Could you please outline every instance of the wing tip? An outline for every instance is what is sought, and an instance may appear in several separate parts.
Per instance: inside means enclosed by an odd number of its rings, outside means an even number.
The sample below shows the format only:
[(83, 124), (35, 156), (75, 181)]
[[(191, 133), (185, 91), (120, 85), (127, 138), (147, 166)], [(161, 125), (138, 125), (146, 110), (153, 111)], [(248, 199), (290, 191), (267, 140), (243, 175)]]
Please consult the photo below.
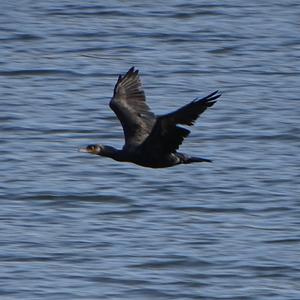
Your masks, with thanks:
[(124, 76), (121, 74), (119, 74), (117, 81), (114, 88), (114, 94), (115, 94), (118, 87), (121, 83), (132, 76), (137, 76), (139, 72), (139, 70), (134, 67), (136, 66), (132, 66), (127, 72)]
[(215, 91), (206, 97), (209, 97), (211, 99), (212, 98), (216, 99), (222, 96), (222, 92), (221, 92), (218, 90)]
[(218, 90), (215, 91), (207, 96), (203, 98), (196, 98), (192, 101), (194, 102), (198, 102), (209, 103), (213, 104), (217, 101), (213, 101), (219, 98), (222, 94), (223, 93)]
[(134, 67), (136, 66), (132, 66), (127, 72), (125, 76), (123, 77), (129, 76), (133, 74), (137, 75), (139, 71), (139, 70)]

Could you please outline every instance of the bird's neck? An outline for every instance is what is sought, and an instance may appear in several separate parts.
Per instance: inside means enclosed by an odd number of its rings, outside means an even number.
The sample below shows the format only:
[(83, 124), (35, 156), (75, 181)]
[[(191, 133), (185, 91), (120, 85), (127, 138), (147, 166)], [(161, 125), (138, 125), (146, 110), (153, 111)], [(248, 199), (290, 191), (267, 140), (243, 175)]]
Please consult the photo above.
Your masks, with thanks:
[(103, 146), (101, 153), (99, 153), (99, 155), (111, 158), (118, 161), (122, 161), (123, 160), (122, 158), (121, 151), (111, 146)]

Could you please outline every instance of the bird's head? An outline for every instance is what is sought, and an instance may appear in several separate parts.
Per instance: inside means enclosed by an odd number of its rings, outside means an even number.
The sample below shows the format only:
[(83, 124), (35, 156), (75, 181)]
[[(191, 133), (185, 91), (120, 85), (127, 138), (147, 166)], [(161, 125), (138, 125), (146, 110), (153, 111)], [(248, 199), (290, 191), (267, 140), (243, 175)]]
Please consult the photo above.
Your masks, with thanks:
[(113, 147), (104, 145), (94, 144), (92, 145), (88, 145), (87, 147), (79, 149), (80, 152), (88, 153), (98, 155), (109, 157), (116, 159), (117, 158), (115, 158), (118, 152), (118, 150)]
[(88, 145), (88, 146), (84, 148), (80, 148), (79, 151), (81, 152), (88, 153), (92, 154), (101, 155), (102, 151), (103, 153), (104, 146), (98, 144), (94, 144), (92, 145)]

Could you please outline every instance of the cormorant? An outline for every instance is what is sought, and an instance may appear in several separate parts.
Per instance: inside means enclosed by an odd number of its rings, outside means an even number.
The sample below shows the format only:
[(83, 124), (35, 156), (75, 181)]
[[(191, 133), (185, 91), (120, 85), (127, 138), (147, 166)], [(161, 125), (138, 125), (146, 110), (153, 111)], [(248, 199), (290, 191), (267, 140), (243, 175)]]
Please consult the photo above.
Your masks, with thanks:
[(79, 151), (86, 152), (97, 155), (109, 157), (117, 161), (126, 162), (131, 162), (141, 166), (155, 168), (161, 168), (174, 166), (180, 164), (187, 164), (197, 162), (211, 162), (211, 160), (203, 158), (191, 156), (176, 151), (191, 131), (177, 125), (179, 124), (192, 126), (196, 120), (207, 108), (212, 106), (221, 95), (216, 91), (201, 99), (197, 98), (188, 104), (171, 113), (159, 116), (155, 116), (147, 105), (138, 70), (133, 67), (123, 76), (119, 75), (117, 82), (114, 88), (114, 93), (109, 105), (120, 121), (123, 128), (125, 139), (125, 144), (121, 150), (115, 149), (114, 147), (96, 144), (87, 146)]

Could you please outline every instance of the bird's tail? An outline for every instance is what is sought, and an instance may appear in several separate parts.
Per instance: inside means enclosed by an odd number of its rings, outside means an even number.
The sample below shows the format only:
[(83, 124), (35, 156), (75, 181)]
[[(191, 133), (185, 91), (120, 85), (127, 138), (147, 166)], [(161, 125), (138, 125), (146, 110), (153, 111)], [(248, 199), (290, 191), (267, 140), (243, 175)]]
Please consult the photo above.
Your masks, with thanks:
[(189, 157), (183, 162), (186, 164), (197, 162), (210, 162), (211, 164), (212, 160), (198, 157)]

